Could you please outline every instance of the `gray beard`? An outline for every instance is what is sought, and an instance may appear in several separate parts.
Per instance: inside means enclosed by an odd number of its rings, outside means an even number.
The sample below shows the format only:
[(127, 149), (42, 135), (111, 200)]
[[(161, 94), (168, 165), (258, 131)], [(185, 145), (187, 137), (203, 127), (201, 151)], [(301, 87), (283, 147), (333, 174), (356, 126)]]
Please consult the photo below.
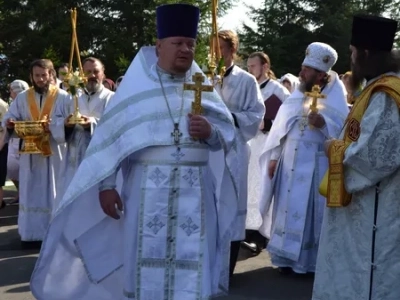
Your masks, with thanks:
[(303, 93), (307, 92), (311, 92), (312, 90), (313, 85), (314, 87), (314, 83), (310, 82), (309, 83), (305, 82), (301, 82), (298, 89)]
[(94, 93), (99, 91), (101, 87), (101, 84), (97, 82), (88, 82), (86, 86), (86, 90), (90, 93), (91, 93), (95, 92)]

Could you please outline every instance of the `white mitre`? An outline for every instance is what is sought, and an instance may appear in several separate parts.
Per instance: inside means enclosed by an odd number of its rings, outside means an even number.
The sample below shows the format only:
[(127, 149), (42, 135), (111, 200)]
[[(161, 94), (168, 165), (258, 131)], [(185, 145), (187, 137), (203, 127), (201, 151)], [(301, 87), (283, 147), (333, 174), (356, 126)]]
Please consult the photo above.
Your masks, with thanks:
[(314, 42), (307, 47), (306, 54), (305, 58), (302, 65), (316, 69), (323, 72), (329, 72), (336, 62), (338, 58), (338, 55), (335, 49), (333, 49), (330, 45), (323, 43), (318, 42)]

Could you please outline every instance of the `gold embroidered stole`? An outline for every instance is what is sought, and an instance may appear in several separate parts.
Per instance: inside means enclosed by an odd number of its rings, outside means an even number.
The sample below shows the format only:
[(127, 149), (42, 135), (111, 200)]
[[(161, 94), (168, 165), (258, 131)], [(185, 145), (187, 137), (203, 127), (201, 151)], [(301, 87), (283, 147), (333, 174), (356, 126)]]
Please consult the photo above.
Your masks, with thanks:
[(321, 190), (326, 189), (327, 205), (329, 207), (343, 207), (348, 205), (351, 201), (351, 195), (345, 190), (344, 166), (343, 164), (345, 152), (352, 142), (357, 141), (361, 133), (361, 129), (360, 124), (363, 116), (369, 104), (369, 101), (373, 93), (379, 92), (383, 92), (387, 94), (398, 103), (397, 104), (400, 108), (400, 78), (392, 75), (390, 76), (384, 76), (364, 89), (356, 100), (354, 105), (345, 123), (346, 128), (343, 140), (334, 140), (329, 147), (328, 153), (329, 163), (329, 168), (321, 184)]
[[(44, 104), (41, 110), (41, 112), (36, 102), (35, 96), (35, 92), (34, 88), (30, 88), (27, 93), (27, 99), (29, 110), (31, 117), (31, 121), (40, 121), (46, 119), (47, 117), (49, 121), (57, 96), (58, 92), (58, 88), (50, 85), (47, 95), (46, 99), (44, 100)], [(50, 144), (50, 133), (46, 132), (44, 136), (41, 137), (36, 140), (36, 144), (39, 150), (41, 150), (43, 156), (48, 156), (52, 155), (52, 152)]]

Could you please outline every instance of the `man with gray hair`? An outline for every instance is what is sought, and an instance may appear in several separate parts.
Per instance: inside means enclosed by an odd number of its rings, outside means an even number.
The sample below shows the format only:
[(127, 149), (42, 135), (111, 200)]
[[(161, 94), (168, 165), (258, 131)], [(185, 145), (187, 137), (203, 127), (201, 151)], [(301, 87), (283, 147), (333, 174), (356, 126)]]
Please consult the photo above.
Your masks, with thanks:
[[(313, 43), (308, 46), (299, 76), (301, 80), (301, 85), (281, 106), (273, 124), (262, 154), (260, 160), (263, 176), (267, 180), (263, 186), (261, 201), (261, 215), (265, 218), (259, 231), (265, 236), (270, 236), (270, 241), (267, 248), (271, 255), (272, 264), (278, 266), (283, 273), (293, 272), (302, 273), (315, 272), (315, 266), (318, 248), (318, 244), (322, 221), (325, 198), (319, 195), (318, 186), (327, 168), (327, 159), (323, 151), (324, 142), (331, 137), (338, 137), (348, 112), (345, 89), (337, 74), (331, 70), (338, 58), (336, 51), (329, 45), (322, 43)], [(318, 111), (312, 110), (313, 97), (308, 97), (314, 86), (318, 86), (326, 98), (318, 100), (317, 107)], [(268, 212), (270, 208), (272, 198), (272, 231), (268, 225)], [(315, 98), (324, 98), (320, 95)]]
[(74, 112), (74, 102), (68, 97), (61, 102), (56, 104), (55, 111), (55, 116), (51, 125), (53, 129), (55, 139), (60, 144), (66, 144), (66, 150), (64, 158), (61, 165), (57, 183), (57, 191), (58, 195), (54, 209), (57, 209), (58, 198), (63, 196), (65, 190), (83, 159), (85, 153), (98, 122), (108, 102), (115, 93), (104, 87), (103, 82), (105, 77), (104, 72), (105, 71), (103, 63), (98, 58), (90, 57), (83, 60), (83, 71), (88, 78), (87, 86), (80, 95), (78, 100), (78, 104), (80, 112), (86, 120), (84, 124), (69, 124), (69, 120)]

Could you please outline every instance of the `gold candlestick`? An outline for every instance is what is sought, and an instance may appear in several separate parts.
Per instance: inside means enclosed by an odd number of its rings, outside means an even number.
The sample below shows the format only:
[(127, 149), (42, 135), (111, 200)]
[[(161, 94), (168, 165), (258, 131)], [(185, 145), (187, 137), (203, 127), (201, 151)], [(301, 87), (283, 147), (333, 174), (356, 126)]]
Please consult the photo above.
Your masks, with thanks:
[[(74, 102), (74, 113), (70, 118), (68, 124), (82, 124), (86, 123), (86, 119), (82, 116), (79, 110), (78, 96), (77, 94), (79, 88), (84, 88), (87, 82), (87, 79), (83, 71), (83, 67), (81, 61), (76, 28), (77, 28), (77, 12), (76, 8), (71, 10), (72, 38), (69, 65), (69, 73), (65, 75), (64, 79), (64, 83), (68, 88), (68, 92), (72, 95)], [(73, 63), (74, 53), (77, 57), (79, 71), (75, 72), (74, 73), (72, 65)]]

